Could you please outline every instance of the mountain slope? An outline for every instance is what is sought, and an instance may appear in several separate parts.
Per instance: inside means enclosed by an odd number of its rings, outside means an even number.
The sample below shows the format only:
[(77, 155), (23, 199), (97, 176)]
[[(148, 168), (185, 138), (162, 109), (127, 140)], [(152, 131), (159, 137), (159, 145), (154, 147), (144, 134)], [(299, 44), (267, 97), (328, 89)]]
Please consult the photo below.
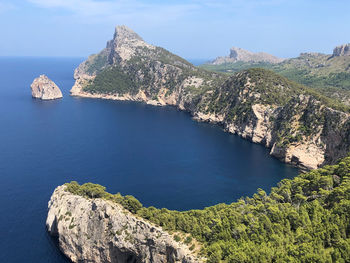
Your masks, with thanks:
[[(82, 252), (76, 244), (81, 244), (87, 238), (81, 233), (85, 228), (78, 230), (88, 224), (92, 239), (87, 240), (88, 244), (96, 244), (93, 248), (95, 262), (100, 262), (110, 250), (104, 247), (104, 238), (108, 234), (112, 244), (128, 252), (135, 251), (139, 245), (139, 237), (147, 233), (149, 223), (145, 222), (144, 227), (125, 235), (114, 231), (123, 225), (124, 216), (130, 218), (126, 230), (136, 222), (148, 221), (161, 227), (160, 232), (169, 231), (182, 231), (185, 237), (178, 237), (178, 241), (193, 246), (197, 239), (203, 244), (202, 254), (207, 257), (209, 263), (226, 262), (350, 262), (350, 256), (350, 167), (350, 157), (346, 157), (334, 165), (321, 168), (298, 176), (293, 179), (284, 179), (277, 186), (272, 188), (270, 194), (260, 189), (250, 198), (243, 198), (231, 204), (220, 204), (200, 210), (193, 210), (181, 212), (142, 206), (135, 198), (128, 196), (123, 197), (119, 194), (113, 195), (106, 192), (104, 187), (91, 184), (79, 185), (75, 181), (56, 189), (61, 189), (61, 194), (54, 193), (50, 202), (50, 210), (47, 221), (50, 230), (55, 217), (57, 231), (60, 235), (60, 244), (66, 254), (75, 255), (80, 259), (86, 254), (91, 258), (90, 254)], [(120, 208), (115, 211), (108, 209), (114, 203), (116, 208), (120, 205), (131, 212), (120, 216), (113, 216)], [(74, 217), (74, 221), (58, 220), (62, 215), (62, 219), (67, 217), (66, 211), (72, 212), (68, 218)], [(161, 251), (160, 243), (157, 239), (153, 252)], [(145, 254), (143, 249), (138, 254), (134, 254), (134, 258), (138, 258)], [(191, 256), (191, 252), (183, 246), (180, 248)], [(70, 250), (65, 248), (66, 244), (74, 244)], [(102, 262), (119, 262), (115, 256), (114, 260)], [(95, 209), (91, 210), (91, 205), (95, 203)], [(102, 241), (96, 233), (101, 233)], [(145, 262), (163, 262), (150, 260)], [(67, 227), (72, 223), (75, 227)], [(156, 237), (152, 233), (150, 239)], [(97, 220), (98, 215), (103, 219)], [(181, 262), (194, 262), (190, 260)], [(158, 236), (164, 238), (164, 234)], [(84, 221), (90, 215), (89, 219)]]
[(263, 144), (271, 149), (271, 154), (283, 161), (297, 165), (307, 169), (316, 168), (322, 165), (333, 162), (338, 158), (344, 156), (349, 151), (350, 141), (350, 115), (345, 112), (347, 108), (305, 87), (278, 75), (272, 71), (259, 69), (252, 69), (240, 72), (231, 76), (227, 74), (211, 72), (198, 68), (181, 58), (159, 47), (152, 46), (146, 43), (136, 33), (124, 26), (118, 26), (112, 40), (108, 42), (106, 48), (96, 55), (91, 56), (76, 69), (75, 74), (76, 82), (71, 91), (72, 95), (86, 97), (140, 101), (156, 105), (172, 105), (191, 113), (194, 118), (201, 121), (215, 122), (223, 126), (225, 130), (239, 135), (254, 142)]
[(346, 44), (335, 48), (332, 55), (317, 53), (302, 53), (299, 57), (285, 60), (282, 62), (274, 64), (263, 61), (235, 61), (228, 63), (218, 65), (206, 64), (200, 67), (210, 70), (221, 72), (237, 72), (241, 70), (258, 67), (272, 70), (290, 79), (299, 83), (310, 87), (329, 97), (339, 100), (348, 105), (350, 105), (350, 57), (349, 52), (350, 48), (350, 44)]

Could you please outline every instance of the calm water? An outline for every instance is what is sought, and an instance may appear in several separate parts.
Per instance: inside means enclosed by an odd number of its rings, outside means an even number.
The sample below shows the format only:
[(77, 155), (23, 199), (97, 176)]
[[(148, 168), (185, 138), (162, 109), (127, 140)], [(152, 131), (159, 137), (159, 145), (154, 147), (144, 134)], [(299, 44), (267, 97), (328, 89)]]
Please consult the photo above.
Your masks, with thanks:
[[(69, 90), (73, 84), (72, 74), (74, 69), (83, 59), (23, 58), (0, 58), (0, 177), (1, 181), (0, 202), (0, 262), (28, 262), (32, 263), (67, 262), (45, 230), (47, 203), (55, 187), (71, 180), (75, 180), (81, 183), (93, 182), (108, 186), (109, 192), (119, 192), (136, 196), (143, 204), (182, 210), (194, 208), (201, 208), (221, 202), (231, 202), (242, 196), (251, 195), (259, 187), (268, 190), (283, 178), (296, 176), (297, 170), (269, 157), (267, 149), (224, 132), (216, 126), (192, 121), (188, 114), (169, 107), (161, 108), (135, 103), (73, 98), (69, 96)], [(32, 100), (29, 87), (34, 77), (42, 73), (46, 74), (58, 84), (64, 95), (63, 100), (51, 101)]]

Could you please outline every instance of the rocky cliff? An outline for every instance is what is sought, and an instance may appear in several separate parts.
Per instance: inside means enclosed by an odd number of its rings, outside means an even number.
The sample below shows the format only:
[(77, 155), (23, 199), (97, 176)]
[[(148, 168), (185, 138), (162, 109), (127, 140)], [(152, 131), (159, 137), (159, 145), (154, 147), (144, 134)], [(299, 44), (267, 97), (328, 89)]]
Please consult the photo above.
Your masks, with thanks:
[(133, 263), (172, 263), (179, 262), (183, 263), (198, 262), (204, 261), (198, 258), (185, 244), (175, 241), (173, 236), (147, 221), (131, 213), (118, 204), (114, 202), (98, 198), (91, 199), (68, 192), (65, 185), (56, 188), (49, 202), (49, 208), (46, 225), (50, 235), (57, 237), (61, 251), (73, 262), (116, 263), (124, 263), (128, 262)]
[(334, 162), (338, 158), (344, 156), (349, 151), (350, 141), (349, 114), (344, 112), (342, 107), (318, 93), (278, 75), (272, 71), (260, 69), (250, 69), (232, 75), (210, 72), (196, 67), (179, 57), (159, 47), (152, 46), (146, 43), (136, 33), (124, 26), (119, 26), (116, 30), (113, 38), (99, 54), (91, 56), (76, 69), (75, 74), (76, 82), (71, 91), (72, 95), (78, 96), (122, 100), (140, 101), (155, 105), (174, 105), (180, 109), (190, 112), (195, 119), (221, 124), (228, 132), (235, 133), (254, 142), (263, 144), (271, 149), (271, 154), (285, 162), (294, 164), (307, 169), (313, 169), (325, 164)]
[(33, 83), (31, 85), (32, 97), (37, 98), (44, 100), (51, 100), (61, 98), (63, 97), (61, 91), (56, 84), (45, 75), (40, 75), (39, 77), (34, 79)]
[(335, 48), (334, 48), (333, 52), (333, 56), (350, 56), (350, 43), (348, 44), (346, 44), (338, 46)]
[(264, 52), (260, 52), (256, 53), (245, 50), (241, 48), (233, 47), (230, 50), (230, 54), (229, 56), (221, 57), (216, 58), (215, 60), (211, 62), (211, 64), (218, 65), (227, 63), (244, 62), (251, 62), (255, 63), (262, 62), (272, 63), (272, 64), (281, 62), (285, 59), (280, 58)]

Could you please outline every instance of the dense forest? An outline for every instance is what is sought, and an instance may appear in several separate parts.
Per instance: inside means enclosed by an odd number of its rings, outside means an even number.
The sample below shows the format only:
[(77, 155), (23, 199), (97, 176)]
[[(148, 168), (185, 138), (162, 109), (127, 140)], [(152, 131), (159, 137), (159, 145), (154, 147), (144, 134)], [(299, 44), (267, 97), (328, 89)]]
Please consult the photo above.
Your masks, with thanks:
[(350, 156), (340, 160), (337, 164), (328, 166), (299, 175), (293, 179), (284, 179), (267, 194), (264, 190), (260, 189), (251, 197), (242, 198), (230, 204), (220, 204), (200, 210), (192, 210), (182, 212), (143, 206), (137, 199), (131, 196), (122, 196), (118, 193), (114, 195), (106, 192), (105, 187), (90, 183), (79, 185), (76, 181), (66, 184), (67, 191), (90, 198), (102, 198), (115, 201), (130, 211), (160, 226), (169, 231), (180, 231), (191, 234), (194, 238), (203, 244), (202, 253), (208, 258), (208, 262), (350, 262)]

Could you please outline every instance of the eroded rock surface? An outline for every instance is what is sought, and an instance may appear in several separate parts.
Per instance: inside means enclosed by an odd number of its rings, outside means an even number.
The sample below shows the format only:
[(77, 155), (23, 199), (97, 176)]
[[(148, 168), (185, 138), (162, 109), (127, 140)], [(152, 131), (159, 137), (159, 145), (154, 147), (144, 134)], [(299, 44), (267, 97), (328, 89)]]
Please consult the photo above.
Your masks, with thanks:
[(346, 44), (338, 46), (335, 49), (334, 47), (333, 56), (350, 56), (350, 43), (348, 44)]
[(45, 75), (40, 75), (39, 77), (34, 79), (33, 83), (31, 84), (32, 96), (32, 97), (44, 100), (49, 100), (58, 99), (63, 97), (61, 91), (56, 84)]
[(126, 263), (130, 262), (135, 263), (181, 263), (204, 262), (188, 249), (187, 245), (175, 241), (173, 236), (160, 228), (142, 219), (131, 213), (116, 203), (101, 199), (90, 199), (67, 192), (64, 185), (56, 188), (49, 202), (48, 208), (49, 208), (46, 224), (49, 234), (58, 238), (60, 250), (73, 262), (85, 263)]

